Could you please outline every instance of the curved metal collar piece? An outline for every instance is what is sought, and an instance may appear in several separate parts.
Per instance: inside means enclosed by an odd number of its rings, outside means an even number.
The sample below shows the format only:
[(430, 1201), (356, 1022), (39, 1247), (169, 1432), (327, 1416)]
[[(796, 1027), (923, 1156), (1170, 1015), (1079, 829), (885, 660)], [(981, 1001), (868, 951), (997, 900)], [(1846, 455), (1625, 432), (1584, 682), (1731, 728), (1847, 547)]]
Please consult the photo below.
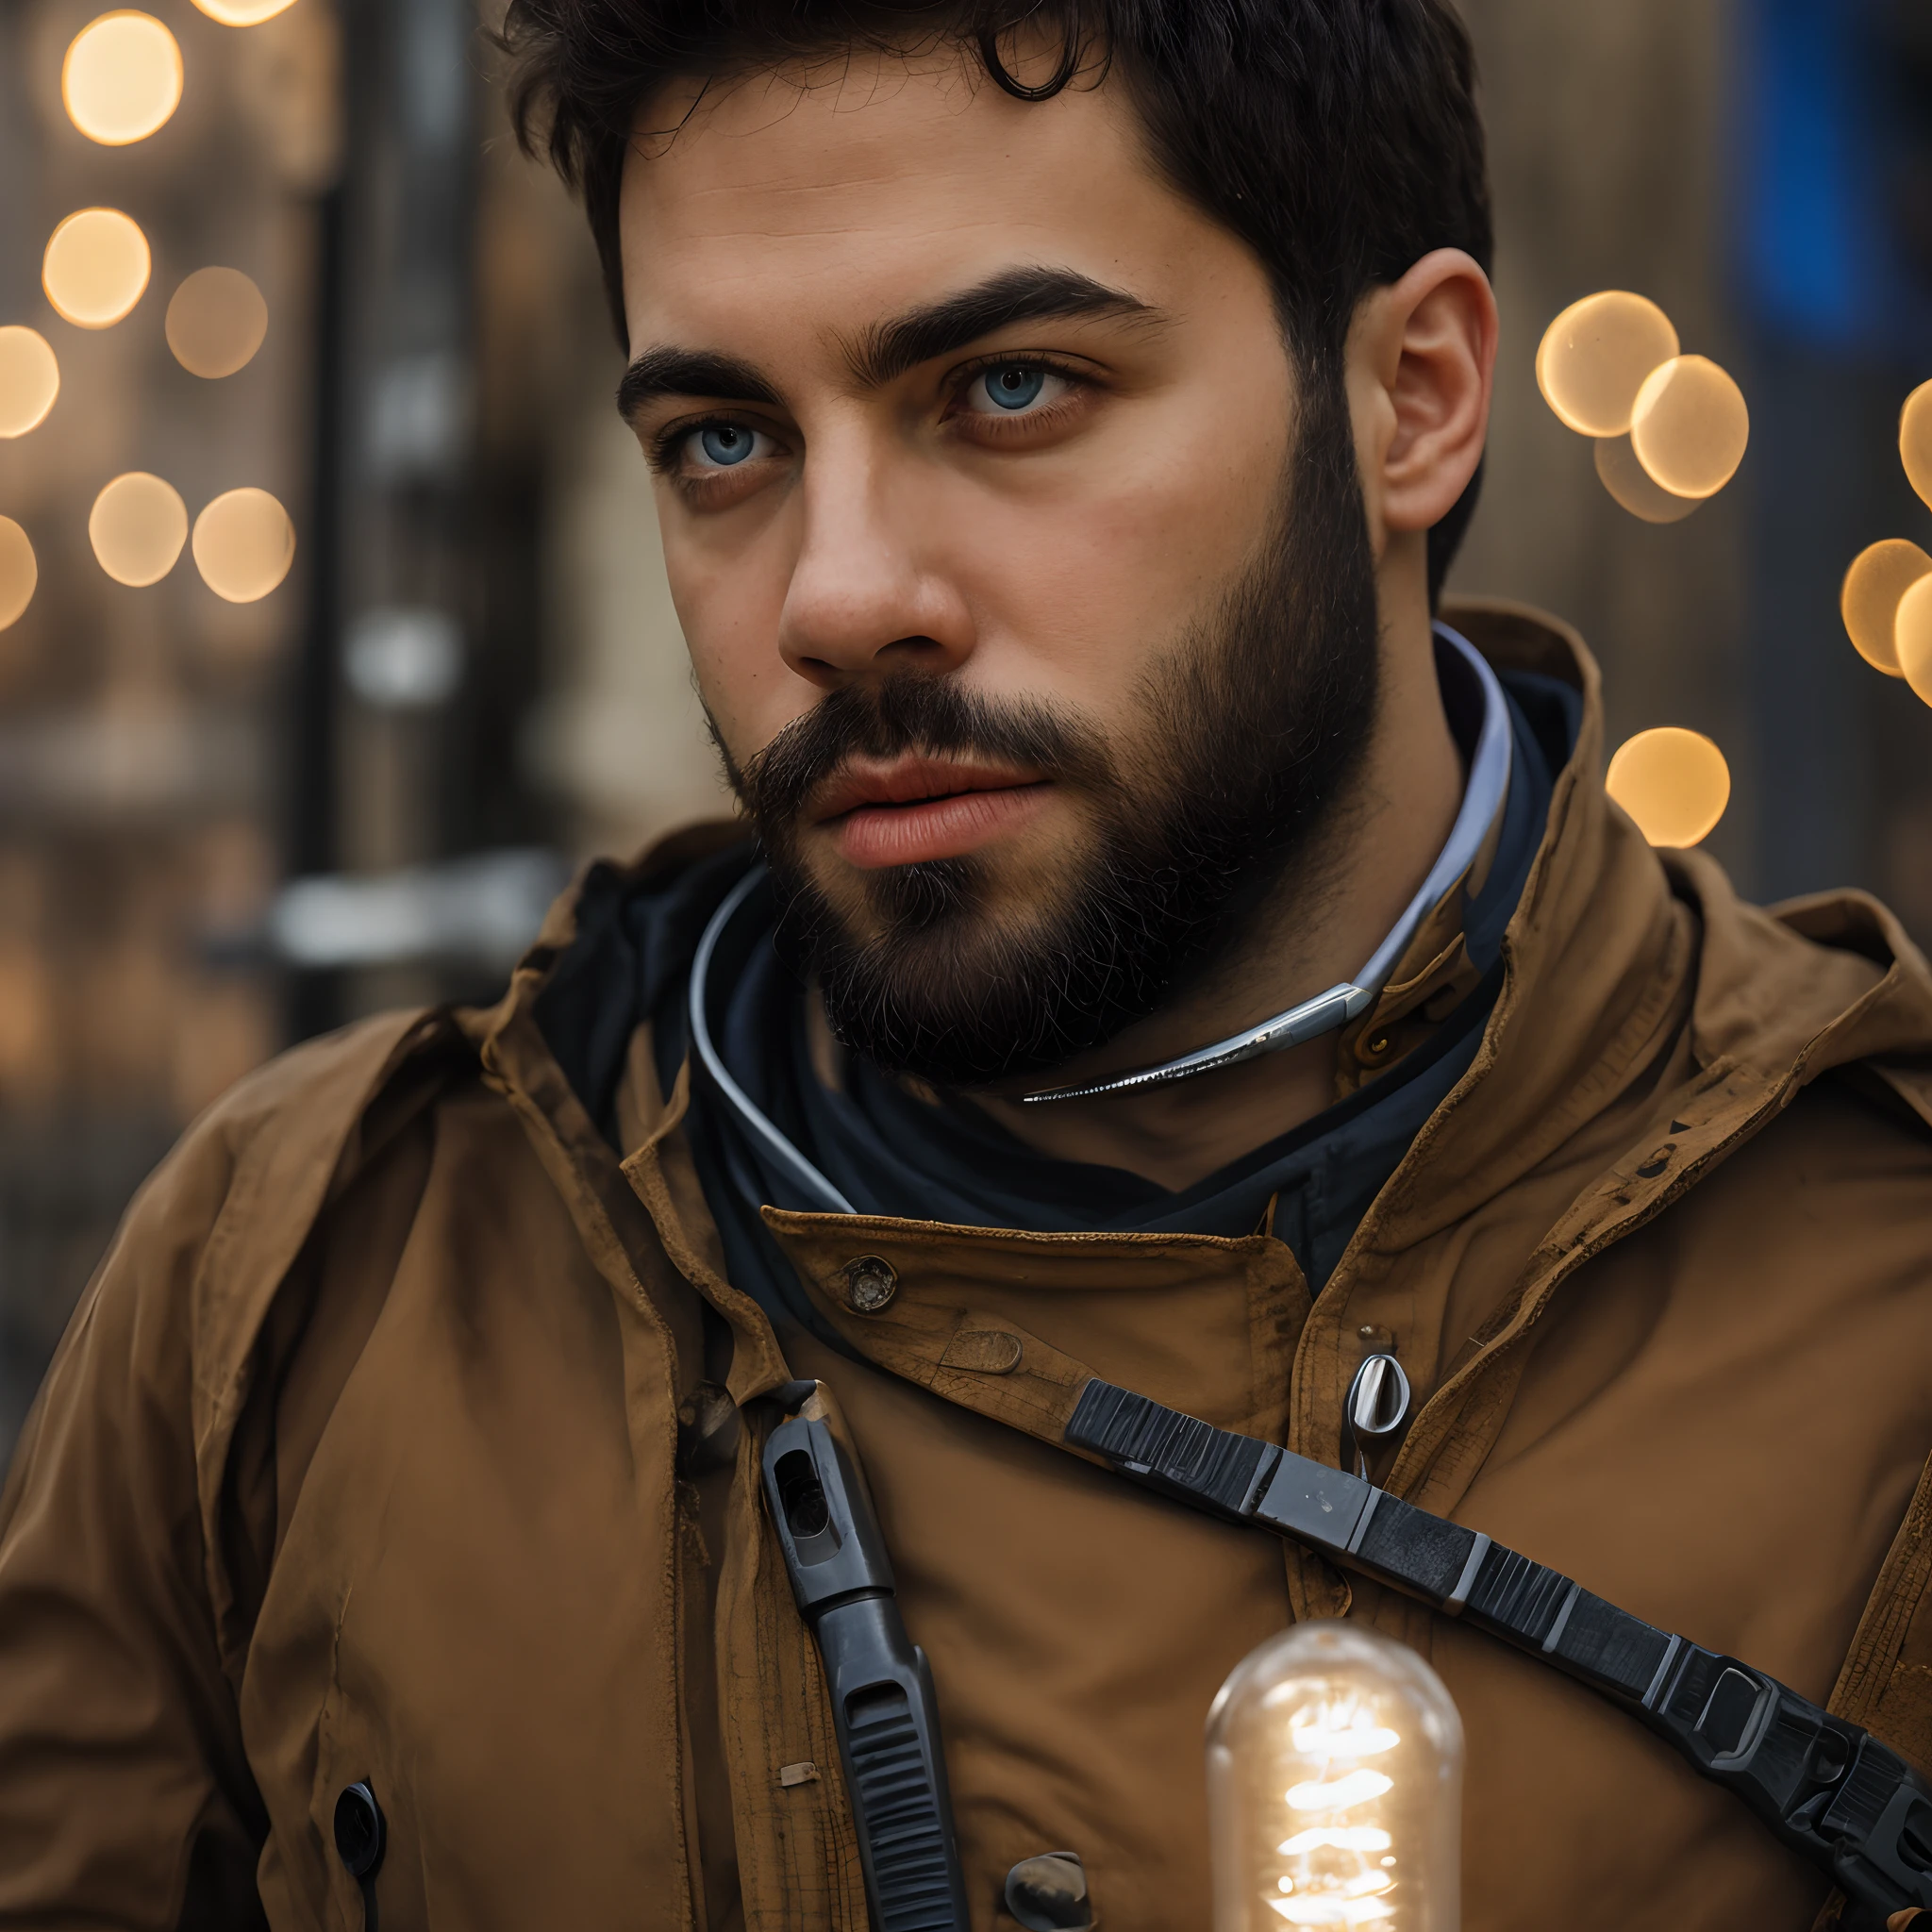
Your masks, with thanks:
[(1506, 699), (1495, 675), (1473, 645), (1446, 625), (1437, 623), (1434, 635), (1464, 661), (1483, 691), (1484, 716), (1462, 802), (1448, 841), (1407, 909), (1359, 973), (1348, 980), (1229, 1038), (1160, 1063), (1097, 1081), (1039, 1091), (1022, 1096), (1025, 1105), (1086, 1098), (1169, 1084), (1297, 1045), (1345, 1025), (1369, 1008), (1424, 922), (1471, 869), (1507, 799), (1512, 765), (1512, 736)]
[(767, 868), (761, 863), (755, 865), (719, 906), (704, 931), (693, 962), (689, 991), (689, 1016), (694, 1052), (700, 1066), (747, 1127), (813, 1202), (815, 1211), (852, 1215), (858, 1211), (843, 1194), (753, 1102), (725, 1066), (712, 1041), (708, 1009), (708, 984), (718, 944), (737, 913), (767, 877)]

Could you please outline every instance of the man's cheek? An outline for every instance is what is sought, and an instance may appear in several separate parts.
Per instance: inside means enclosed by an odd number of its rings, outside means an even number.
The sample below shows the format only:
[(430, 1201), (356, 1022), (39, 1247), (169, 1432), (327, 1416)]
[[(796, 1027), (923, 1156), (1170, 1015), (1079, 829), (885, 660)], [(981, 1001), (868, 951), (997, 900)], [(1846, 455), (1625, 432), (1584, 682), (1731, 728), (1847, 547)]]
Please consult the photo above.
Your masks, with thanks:
[(694, 641), (690, 649), (697, 692), (713, 734), (728, 758), (734, 772), (742, 773), (751, 759), (775, 737), (789, 718), (761, 716), (755, 681), (733, 666), (727, 657), (706, 650)]
[(702, 702), (734, 761), (740, 766), (810, 705), (814, 692), (786, 667), (776, 646), (776, 611), (761, 615), (759, 599), (713, 572), (697, 569), (671, 548), (666, 558), (670, 589)]

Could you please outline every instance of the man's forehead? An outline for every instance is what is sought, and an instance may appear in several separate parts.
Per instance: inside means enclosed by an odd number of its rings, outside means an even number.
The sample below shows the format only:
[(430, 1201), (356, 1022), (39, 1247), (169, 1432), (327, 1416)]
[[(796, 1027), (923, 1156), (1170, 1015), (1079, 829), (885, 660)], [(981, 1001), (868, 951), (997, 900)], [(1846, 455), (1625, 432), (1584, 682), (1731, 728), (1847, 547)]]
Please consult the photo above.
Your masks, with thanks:
[(1114, 286), (1133, 279), (1131, 257), (1159, 249), (1165, 230), (1203, 221), (1156, 177), (1141, 156), (1135, 124), (1108, 86), (1070, 91), (1046, 104), (1017, 103), (953, 59), (855, 55), (836, 76), (785, 73), (742, 76), (691, 105), (672, 98), (652, 104), (651, 121), (685, 115), (673, 136), (646, 134), (634, 142), (624, 182), (622, 223), (626, 289), (635, 337), (682, 333), (788, 292), (793, 304), (813, 306), (827, 327), (849, 329), (1025, 260), (1065, 261)]
[(1011, 134), (1022, 126), (1016, 101), (973, 83), (961, 57), (911, 57), (857, 51), (838, 61), (786, 65), (735, 75), (677, 83), (641, 108), (630, 159), (651, 163), (650, 176), (664, 184), (667, 208), (693, 194), (748, 192), (782, 202), (799, 196), (894, 185), (934, 165), (954, 167), (1000, 124)]

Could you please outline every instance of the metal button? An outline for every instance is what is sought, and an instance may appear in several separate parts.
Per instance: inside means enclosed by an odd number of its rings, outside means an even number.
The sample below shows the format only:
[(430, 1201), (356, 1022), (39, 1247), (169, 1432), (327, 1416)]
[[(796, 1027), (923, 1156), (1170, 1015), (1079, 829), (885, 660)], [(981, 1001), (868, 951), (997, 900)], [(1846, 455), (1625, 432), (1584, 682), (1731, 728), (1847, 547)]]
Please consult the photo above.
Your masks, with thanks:
[(333, 1836), (340, 1858), (351, 1875), (359, 1881), (370, 1876), (380, 1863), (385, 1850), (386, 1829), (383, 1814), (367, 1781), (358, 1781), (347, 1786), (339, 1795), (333, 1814)]
[(1027, 1932), (1060, 1932), (1060, 1928), (1090, 1928), (1094, 1924), (1082, 1861), (1076, 1854), (1065, 1851), (1040, 1855), (1016, 1863), (1007, 1875), (1004, 1895), (1008, 1911)]
[(883, 1257), (865, 1256), (850, 1260), (843, 1269), (848, 1307), (860, 1315), (876, 1314), (890, 1305), (897, 1293), (897, 1277), (895, 1270)]

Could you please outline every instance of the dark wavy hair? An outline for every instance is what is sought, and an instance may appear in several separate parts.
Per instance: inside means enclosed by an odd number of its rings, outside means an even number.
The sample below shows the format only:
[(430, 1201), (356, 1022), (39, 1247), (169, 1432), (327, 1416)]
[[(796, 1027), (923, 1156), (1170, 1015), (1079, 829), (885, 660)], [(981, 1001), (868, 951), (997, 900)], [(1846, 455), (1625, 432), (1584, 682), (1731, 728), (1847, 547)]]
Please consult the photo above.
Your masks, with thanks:
[[(1270, 275), (1290, 345), (1303, 366), (1333, 379), (1357, 304), (1436, 247), (1459, 246), (1489, 269), (1494, 249), (1485, 149), (1469, 36), (1446, 0), (510, 0), (503, 29), (514, 125), (526, 152), (544, 152), (585, 202), (620, 340), (625, 337), (617, 206), (625, 156), (641, 115), (673, 80), (721, 78), (852, 47), (958, 42), (1006, 92), (1033, 100), (1114, 73), (1129, 90), (1155, 163), (1175, 189), (1254, 249)], [(1436, 595), (1474, 508), (1481, 475), (1429, 538), (1430, 594)], [(1055, 71), (1031, 87), (1014, 77), (1004, 52), (1021, 30), (1060, 50)]]

